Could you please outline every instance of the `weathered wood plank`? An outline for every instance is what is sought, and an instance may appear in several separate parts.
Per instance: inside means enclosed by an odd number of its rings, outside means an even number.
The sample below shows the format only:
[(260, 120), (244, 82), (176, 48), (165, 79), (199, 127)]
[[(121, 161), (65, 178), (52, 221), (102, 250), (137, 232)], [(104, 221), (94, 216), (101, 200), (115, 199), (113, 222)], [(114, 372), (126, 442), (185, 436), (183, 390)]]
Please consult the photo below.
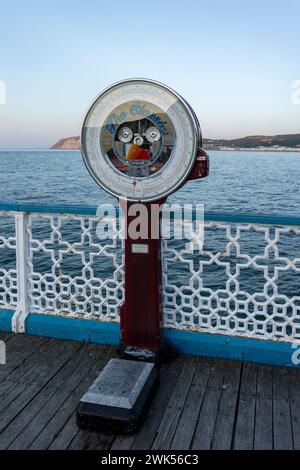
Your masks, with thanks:
[(207, 450), (211, 448), (212, 441), (215, 427), (215, 423), (224, 380), (224, 369), (226, 366), (227, 361), (221, 360), (215, 360), (213, 364), (200, 413), (192, 444), (192, 449), (197, 450)]
[(254, 446), (254, 450), (269, 450), (273, 449), (273, 415), (272, 392), (272, 367), (270, 366), (258, 365), (257, 384), (256, 408), (255, 417), (255, 423)]
[(274, 450), (289, 450), (293, 449), (292, 425), (290, 409), (289, 394), (287, 374), (290, 373), (290, 369), (277, 367), (273, 367), (273, 409), (274, 443)]
[(102, 432), (98, 433), (79, 430), (78, 434), (75, 437), (68, 448), (70, 450), (108, 450), (113, 442), (115, 435), (114, 433), (108, 431), (106, 432)]
[[(59, 407), (67, 400), (70, 395), (83, 379), (87, 372), (92, 366), (96, 360), (97, 355), (95, 349), (90, 345), (85, 345), (74, 357), (65, 369), (65, 378), (53, 388), (52, 380), (48, 385), (49, 393), (44, 395), (41, 402), (41, 396), (36, 397), (35, 401), (43, 404), (47, 399), (49, 394), (50, 399), (46, 403), (40, 410), (35, 407), (37, 414), (31, 419), (33, 412), (33, 407), (26, 407), (16, 419), (19, 431), (23, 431), (8, 448), (12, 450), (26, 450), (43, 429), (56, 412)], [(17, 433), (16, 423), (14, 421), (14, 429)], [(52, 394), (53, 390), (57, 387), (56, 393)]]
[(151, 449), (152, 445), (157, 434), (157, 431), (161, 422), (162, 417), (166, 409), (171, 396), (173, 392), (180, 373), (181, 373), (185, 361), (185, 357), (181, 356), (171, 363), (163, 366), (160, 372), (160, 383), (159, 388), (147, 415), (143, 427), (138, 432), (131, 447), (134, 450), (146, 450)]
[(166, 410), (162, 418), (162, 420), (158, 429), (157, 434), (152, 447), (153, 450), (164, 450), (169, 449), (181, 415), (189, 390), (191, 384), (194, 376), (198, 361), (198, 358), (192, 357), (186, 357), (184, 365), (177, 381)]
[(219, 450), (227, 450), (231, 449), (234, 425), (235, 421), (238, 395), (241, 375), (242, 363), (237, 361), (228, 361), (225, 367), (225, 373), (221, 396), (216, 422), (212, 445), (212, 449)]
[(236, 426), (234, 440), (234, 449), (245, 450), (249, 450), (253, 449), (254, 441), (255, 411), (257, 378), (257, 364), (245, 363), (243, 367), (240, 391), (237, 414)]
[[(47, 364), (49, 360), (49, 350), (54, 355), (60, 355), (65, 347), (63, 343), (55, 341), (51, 343), (51, 349), (48, 342), (40, 347), (36, 352), (38, 354), (34, 357), (32, 354), (26, 363), (29, 367), (26, 373), (23, 376), (23, 366), (21, 366), (16, 369), (1, 383), (1, 387), (0, 414), (0, 423), (1, 421), (1, 416), (11, 403), (19, 397), (21, 393), (34, 384), (36, 380), (38, 380), (44, 367), (42, 364)], [(19, 372), (21, 375), (15, 383), (11, 384), (10, 379), (13, 376), (17, 375)], [(31, 358), (33, 358), (33, 363), (31, 368)]]
[(12, 371), (18, 367), (37, 349), (47, 340), (45, 338), (23, 335), (15, 335), (7, 342), (6, 349), (6, 365), (1, 366), (0, 371), (0, 381), (3, 381)]
[(300, 450), (300, 390), (300, 369), (294, 369), (289, 372), (288, 377), (288, 382), (290, 401), (291, 416), (292, 424), (293, 438), (293, 442), (294, 450)]
[(81, 430), (80, 429), (68, 447), (69, 450), (107, 450), (110, 448), (113, 441), (115, 437), (115, 433), (109, 431), (101, 432), (92, 432)]
[(131, 449), (138, 450), (145, 450), (150, 449), (156, 436), (157, 430), (160, 424), (162, 415), (165, 411), (166, 407), (174, 388), (174, 386), (184, 363), (184, 358), (180, 357), (175, 361), (169, 364), (166, 364), (161, 367), (159, 381), (159, 387), (145, 419), (143, 425), (137, 433), (131, 436), (117, 435), (112, 445), (111, 450), (127, 450)]
[(135, 435), (126, 435), (124, 435), (120, 434), (116, 435), (114, 440), (110, 448), (113, 451), (130, 450), (133, 444), (135, 439)]
[(67, 449), (70, 444), (79, 431), (76, 422), (76, 411), (74, 411), (70, 418), (67, 420), (64, 426), (58, 434), (57, 434), (52, 442), (48, 448), (48, 450), (63, 450)]
[(14, 333), (6, 332), (0, 332), (0, 340), (6, 342), (8, 342), (14, 335)]
[[(0, 436), (0, 449), (5, 449), (9, 447), (19, 434), (20, 434), (20, 449), (23, 448), (23, 439), (26, 443), (26, 437), (30, 437), (21, 434), (27, 424), (31, 422), (45, 405), (50, 399), (59, 389), (63, 385), (68, 384), (68, 379), (72, 380), (73, 375), (83, 359), (83, 351), (86, 347), (77, 343), (74, 348), (69, 358), (67, 358), (61, 363), (54, 373), (44, 376), (40, 384), (39, 389), (34, 391), (34, 399), (29, 400), (29, 401), (6, 427), (2, 432)], [(21, 399), (31, 387), (30, 385), (20, 397)], [(32, 384), (33, 390), (36, 383)], [(30, 427), (30, 432), (35, 432), (31, 429)]]
[(274, 432), (274, 449), (300, 449), (300, 370), (248, 364), (243, 364), (242, 374), (240, 363), (232, 361), (191, 358), (182, 356), (173, 363), (166, 365), (161, 372), (161, 381), (159, 389), (146, 417), (144, 424), (137, 434), (130, 436), (123, 436), (108, 432), (90, 433), (78, 429), (76, 423), (76, 409), (81, 396), (85, 392), (109, 357), (116, 353), (113, 348), (52, 340), (21, 335), (4, 336), (9, 347), (8, 365), (0, 368), (0, 449), (10, 448), (15, 449), (67, 449), (123, 450), (132, 449), (189, 449), (226, 449), (232, 447), (238, 449), (272, 449)]
[(202, 404), (206, 388), (213, 364), (213, 359), (200, 358), (197, 367), (181, 416), (171, 445), (171, 449), (178, 450), (188, 450), (191, 444)]
[[(30, 450), (43, 450), (48, 448), (56, 440), (73, 413), (75, 413), (81, 397), (85, 393), (100, 371), (105, 365), (107, 361), (116, 352), (110, 347), (92, 345), (95, 352), (95, 360), (91, 368), (87, 372), (84, 378), (61, 406), (56, 409), (54, 416), (50, 419), (46, 425), (29, 447)], [(75, 426), (73, 429), (73, 433), (69, 432), (69, 439), (64, 447), (62, 447), (62, 442), (60, 443), (59, 448), (66, 448), (77, 433), (78, 429), (75, 422)]]
[(42, 405), (36, 397), (40, 393), (44, 395), (46, 391), (49, 391), (49, 387), (43, 391), (44, 387), (54, 378), (53, 385), (56, 386), (56, 383), (61, 377), (60, 371), (63, 367), (81, 346), (80, 343), (66, 342), (61, 342), (61, 348), (60, 353), (53, 357), (51, 357), (51, 361), (49, 361), (49, 355), (45, 363), (41, 364), (39, 376), (33, 378), (33, 382), (12, 402), (11, 402), (7, 408), (0, 413), (0, 430), (2, 431), (0, 437), (0, 449), (5, 449), (16, 437), (20, 431), (18, 426), (19, 422), (16, 418), (27, 405), (31, 409), (39, 409)]
[(45, 340), (38, 348), (17, 367), (13, 370), (11, 372), (5, 379), (0, 382), (0, 397), (3, 397), (4, 393), (11, 395), (9, 396), (15, 395), (18, 384), (26, 382), (29, 378), (33, 376), (35, 368), (40, 364), (42, 356), (46, 358), (49, 354), (49, 350), (51, 350), (51, 346), (55, 347), (55, 344), (57, 344), (56, 340)]

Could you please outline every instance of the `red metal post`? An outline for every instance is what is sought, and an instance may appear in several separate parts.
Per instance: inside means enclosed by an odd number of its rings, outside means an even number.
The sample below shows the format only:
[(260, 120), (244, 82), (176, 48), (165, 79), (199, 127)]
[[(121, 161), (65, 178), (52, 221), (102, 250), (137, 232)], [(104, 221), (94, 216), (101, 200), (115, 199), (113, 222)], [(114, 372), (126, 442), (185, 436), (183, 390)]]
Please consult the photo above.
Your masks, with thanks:
[[(120, 202), (125, 215), (125, 228), (126, 232), (125, 249), (125, 303), (121, 310), (121, 323), (122, 339), (125, 347), (125, 351), (129, 348), (145, 349), (154, 354), (160, 350), (161, 343), (162, 299), (162, 272), (161, 259), (160, 208), (165, 201), (157, 201), (153, 203), (136, 204), (132, 202)], [(137, 227), (137, 216), (141, 222)]]

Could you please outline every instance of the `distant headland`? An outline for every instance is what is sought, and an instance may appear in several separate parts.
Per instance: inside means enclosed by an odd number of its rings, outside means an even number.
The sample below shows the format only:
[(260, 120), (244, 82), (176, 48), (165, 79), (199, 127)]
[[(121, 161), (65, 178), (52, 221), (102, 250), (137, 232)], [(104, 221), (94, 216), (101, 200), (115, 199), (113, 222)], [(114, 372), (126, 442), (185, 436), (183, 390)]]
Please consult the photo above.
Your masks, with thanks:
[[(290, 134), (270, 136), (258, 135), (229, 140), (223, 139), (204, 139), (203, 145), (205, 149), (216, 150), (221, 150), (260, 151), (296, 151), (300, 152), (300, 133), (298, 134)], [(51, 149), (70, 150), (76, 150), (80, 149), (80, 136), (75, 136), (73, 137), (63, 138), (51, 147)]]
[(72, 137), (64, 138), (60, 139), (57, 143), (52, 146), (51, 149), (55, 149), (72, 150), (79, 150), (80, 148), (80, 137), (78, 136), (74, 136), (76, 137)]

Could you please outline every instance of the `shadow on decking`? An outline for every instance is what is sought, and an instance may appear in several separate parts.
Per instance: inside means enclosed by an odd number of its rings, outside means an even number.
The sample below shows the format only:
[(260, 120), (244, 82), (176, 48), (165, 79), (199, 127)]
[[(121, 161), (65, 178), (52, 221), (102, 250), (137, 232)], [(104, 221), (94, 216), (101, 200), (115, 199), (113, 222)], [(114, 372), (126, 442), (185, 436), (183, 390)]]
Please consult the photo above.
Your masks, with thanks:
[(123, 450), (127, 449), (158, 450), (176, 449), (180, 450), (195, 449), (300, 449), (300, 370), (259, 365), (234, 361), (181, 356), (174, 362), (164, 366), (161, 371), (160, 387), (143, 425), (138, 434), (127, 436), (105, 432), (94, 433), (78, 430), (75, 420), (76, 408), (81, 397), (110, 357), (117, 356), (116, 349), (111, 347), (30, 336), (0, 333), (0, 338), (7, 342), (7, 366), (0, 365), (0, 449), (106, 449)]

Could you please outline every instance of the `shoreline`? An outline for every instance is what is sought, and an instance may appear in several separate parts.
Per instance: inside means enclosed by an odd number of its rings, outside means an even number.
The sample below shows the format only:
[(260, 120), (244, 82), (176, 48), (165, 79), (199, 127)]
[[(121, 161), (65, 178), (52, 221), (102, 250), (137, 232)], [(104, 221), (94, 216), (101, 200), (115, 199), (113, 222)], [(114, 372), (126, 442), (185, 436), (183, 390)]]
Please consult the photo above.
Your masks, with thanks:
[[(273, 148), (267, 147), (261, 147), (257, 148), (253, 147), (249, 148), (242, 147), (238, 148), (238, 147), (233, 148), (229, 147), (209, 147), (205, 145), (204, 144), (203, 149), (206, 151), (232, 151), (255, 152), (300, 152), (300, 148), (284, 147), (277, 147)], [(80, 151), (80, 148), (65, 148), (61, 147), (62, 148), (53, 148), (47, 149), (50, 151)]]
[[(289, 153), (291, 152), (295, 152), (299, 153), (300, 152), (300, 148), (292, 148), (288, 147), (276, 148), (268, 148), (270, 147), (262, 148), (257, 148), (253, 147), (249, 148), (244, 148), (216, 147), (211, 147), (203, 146), (204, 151), (226, 151), (230, 152), (234, 151), (251, 152), (285, 152)], [(62, 147), (63, 148), (49, 149), (47, 150), (51, 151), (80, 151), (80, 148), (67, 149)]]
[(300, 152), (300, 148), (283, 147), (281, 148), (272, 148), (268, 147), (262, 148), (261, 147), (257, 148), (253, 147), (249, 148), (240, 148), (220, 147), (211, 147), (203, 146), (204, 150), (208, 151), (212, 150), (213, 151), (233, 151), (264, 152), (284, 152), (288, 153), (293, 152), (299, 153)]
[[(260, 153), (267, 152), (272, 153), (276, 152), (283, 153), (300, 153), (300, 148), (267, 148), (269, 147), (263, 148), (240, 148), (218, 147), (209, 147), (205, 146), (202, 148), (206, 151), (211, 151), (234, 152), (255, 152)], [(80, 148), (65, 148), (54, 148), (31, 149), (25, 148), (26, 149), (19, 148), (15, 149), (11, 148), (0, 148), (0, 152), (58, 152), (56, 151), (65, 152), (72, 152), (76, 151), (80, 152)]]

